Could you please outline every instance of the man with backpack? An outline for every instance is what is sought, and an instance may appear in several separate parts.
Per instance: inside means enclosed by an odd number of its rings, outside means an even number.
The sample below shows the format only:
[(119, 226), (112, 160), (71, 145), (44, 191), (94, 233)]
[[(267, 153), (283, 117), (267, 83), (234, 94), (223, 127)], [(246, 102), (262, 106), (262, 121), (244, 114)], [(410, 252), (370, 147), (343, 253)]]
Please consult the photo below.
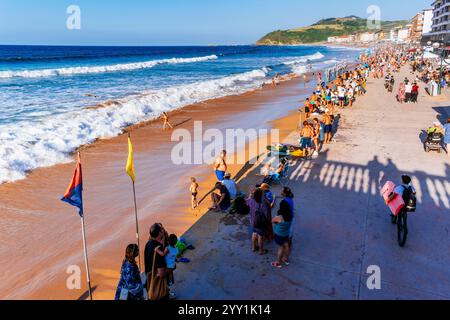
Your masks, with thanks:
[[(400, 214), (401, 213), (405, 214), (406, 219), (408, 212), (415, 212), (416, 208), (416, 191), (412, 184), (412, 178), (406, 175), (402, 175), (402, 184), (396, 187), (394, 191), (389, 200), (394, 199), (397, 195), (402, 197), (405, 205), (401, 210)], [(392, 220), (395, 222), (397, 220)]]

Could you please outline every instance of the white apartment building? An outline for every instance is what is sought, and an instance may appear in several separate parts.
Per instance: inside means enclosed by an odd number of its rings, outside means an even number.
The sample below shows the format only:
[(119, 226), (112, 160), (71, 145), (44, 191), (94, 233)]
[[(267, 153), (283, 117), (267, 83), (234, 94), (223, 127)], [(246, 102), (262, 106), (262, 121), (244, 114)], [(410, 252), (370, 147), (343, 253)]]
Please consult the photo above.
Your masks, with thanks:
[(450, 0), (437, 0), (432, 4), (433, 8), (433, 16), (432, 29), (430, 34), (431, 38), (431, 41), (443, 42), (449, 45), (450, 39)]

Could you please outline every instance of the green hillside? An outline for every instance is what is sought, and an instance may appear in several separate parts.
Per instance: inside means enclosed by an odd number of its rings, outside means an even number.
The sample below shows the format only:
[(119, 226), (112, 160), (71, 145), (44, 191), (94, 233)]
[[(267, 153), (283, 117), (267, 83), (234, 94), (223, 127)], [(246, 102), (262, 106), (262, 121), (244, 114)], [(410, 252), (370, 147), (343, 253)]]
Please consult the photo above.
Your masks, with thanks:
[[(367, 28), (367, 20), (354, 16), (350, 16), (343, 18), (334, 18), (324, 19), (310, 26), (288, 30), (278, 30), (270, 33), (257, 41), (257, 45), (284, 45), (312, 43), (327, 41), (328, 37), (348, 35), (366, 32), (367, 31), (374, 31)], [(386, 31), (398, 26), (403, 26), (409, 23), (409, 21), (381, 21), (381, 29)]]

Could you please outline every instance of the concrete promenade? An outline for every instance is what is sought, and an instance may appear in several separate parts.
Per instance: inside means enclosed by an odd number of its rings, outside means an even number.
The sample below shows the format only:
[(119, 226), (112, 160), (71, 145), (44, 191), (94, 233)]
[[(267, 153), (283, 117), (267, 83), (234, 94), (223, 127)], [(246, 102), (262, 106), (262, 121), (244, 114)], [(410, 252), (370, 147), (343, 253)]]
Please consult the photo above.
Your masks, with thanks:
[[(426, 95), (422, 84), (418, 104), (397, 104), (395, 96), (384, 91), (383, 80), (369, 79), (367, 96), (360, 97), (353, 108), (341, 111), (335, 143), (325, 147), (319, 158), (311, 161), (297, 161), (291, 170), (289, 184), (295, 193), (296, 217), (294, 248), (291, 258), (291, 265), (280, 270), (273, 269), (269, 263), (275, 259), (276, 249), (273, 244), (268, 245), (269, 255), (262, 257), (250, 251), (250, 232), (247, 219), (213, 213), (206, 214), (185, 236), (197, 249), (185, 255), (193, 261), (187, 265), (179, 265), (176, 275), (175, 291), (179, 299), (261, 299), (265, 300), (302, 299), (343, 299), (347, 300), (394, 299), (450, 299), (450, 155), (434, 153), (426, 154), (423, 147), (424, 131), (437, 119), (443, 122), (450, 114), (450, 101), (448, 91), (444, 97), (432, 98)], [(396, 227), (391, 224), (388, 210), (379, 194), (380, 187), (387, 180), (399, 182), (401, 174), (410, 174), (418, 193), (418, 212), (409, 216), (409, 237), (405, 248), (400, 248), (397, 243)], [(368, 266), (379, 266), (381, 270), (382, 290), (369, 290), (366, 285)], [(396, 76), (397, 84), (406, 76), (413, 79), (406, 67)], [(291, 135), (286, 142), (295, 144), (295, 136)]]

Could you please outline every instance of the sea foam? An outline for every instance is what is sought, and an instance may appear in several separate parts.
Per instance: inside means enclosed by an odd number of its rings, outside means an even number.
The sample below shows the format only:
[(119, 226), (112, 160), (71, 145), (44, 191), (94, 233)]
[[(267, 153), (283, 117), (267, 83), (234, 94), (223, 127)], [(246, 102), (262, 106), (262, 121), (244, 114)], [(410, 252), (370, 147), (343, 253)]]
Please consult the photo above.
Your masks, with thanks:
[(165, 64), (171, 64), (194, 63), (218, 59), (218, 55), (210, 55), (210, 56), (187, 58), (175, 58), (131, 63), (100, 66), (89, 66), (72, 67), (52, 69), (32, 70), (8, 71), (0, 71), (0, 78), (37, 78), (41, 77), (64, 76), (86, 74), (113, 72), (127, 71), (152, 68), (158, 65)]
[(98, 139), (110, 138), (121, 134), (127, 126), (159, 117), (162, 112), (178, 109), (184, 106), (216, 98), (240, 94), (259, 88), (264, 84), (269, 69), (264, 68), (222, 78), (156, 90), (149, 90), (137, 95), (130, 96), (116, 101), (108, 107), (85, 109), (48, 117), (39, 121), (17, 123), (0, 126), (0, 183), (13, 181), (25, 178), (28, 171), (41, 167), (46, 167), (61, 163), (71, 162), (70, 154), (76, 150), (79, 146), (91, 143)]

